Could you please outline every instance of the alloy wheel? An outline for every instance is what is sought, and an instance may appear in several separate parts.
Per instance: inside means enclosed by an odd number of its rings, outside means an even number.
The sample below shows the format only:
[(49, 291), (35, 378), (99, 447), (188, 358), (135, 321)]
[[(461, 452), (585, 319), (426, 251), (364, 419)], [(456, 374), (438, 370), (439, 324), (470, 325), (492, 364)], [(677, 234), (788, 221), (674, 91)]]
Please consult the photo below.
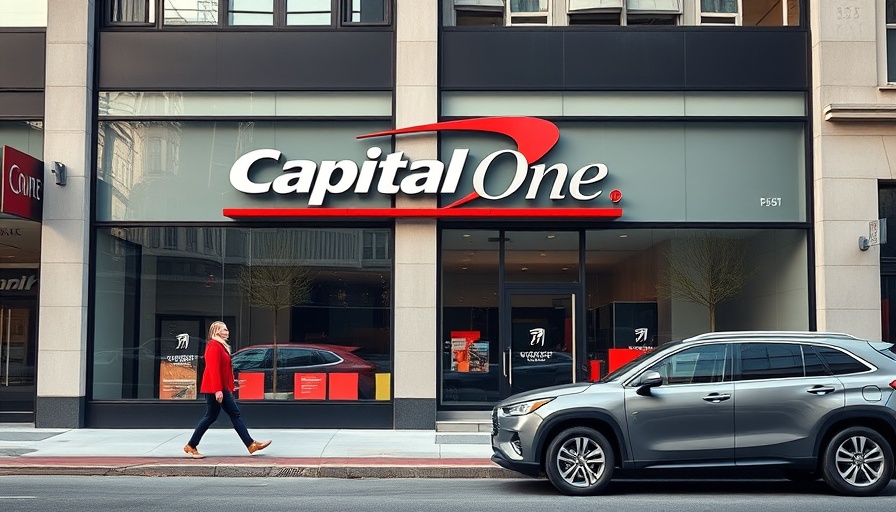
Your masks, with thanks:
[(885, 467), (885, 459), (883, 451), (876, 442), (862, 435), (855, 435), (847, 438), (837, 447), (835, 458), (836, 469), (842, 479), (851, 485), (858, 487), (865, 487), (875, 484), (882, 478)]
[(606, 465), (606, 458), (603, 450), (594, 439), (578, 436), (566, 440), (560, 448), (557, 456), (556, 463), (560, 476), (569, 484), (575, 487), (587, 488), (596, 484), (604, 472)]

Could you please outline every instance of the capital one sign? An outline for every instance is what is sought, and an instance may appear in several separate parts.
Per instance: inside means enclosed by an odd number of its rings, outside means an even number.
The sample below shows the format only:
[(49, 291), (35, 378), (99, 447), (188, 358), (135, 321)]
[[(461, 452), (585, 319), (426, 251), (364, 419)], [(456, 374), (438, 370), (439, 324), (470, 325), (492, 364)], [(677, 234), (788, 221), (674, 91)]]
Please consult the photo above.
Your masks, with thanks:
[[(600, 184), (609, 174), (607, 166), (596, 162), (571, 170), (563, 163), (536, 163), (559, 141), (559, 129), (549, 121), (528, 117), (490, 117), (436, 123), (362, 135), (358, 139), (427, 132), (458, 131), (488, 132), (506, 135), (517, 146), (495, 151), (478, 161), (469, 158), (469, 149), (455, 149), (447, 163), (439, 160), (408, 160), (401, 151), (386, 154), (378, 147), (370, 147), (366, 153), (367, 159), (360, 163), (350, 160), (326, 160), (319, 162), (305, 159), (285, 160), (280, 175), (270, 180), (254, 180), (251, 171), (254, 164), (265, 160), (284, 161), (284, 155), (278, 149), (258, 149), (242, 155), (231, 167), (229, 179), (235, 190), (252, 195), (295, 195), (308, 202), (299, 208), (224, 208), (224, 216), (235, 217), (468, 217), (585, 217), (619, 218), (623, 209), (616, 207), (601, 207), (589, 204), (605, 193)], [(322, 208), (327, 196), (346, 193), (361, 194), (379, 193), (384, 195), (457, 194), (465, 169), (472, 169), (472, 190), (460, 199), (444, 207), (433, 209), (399, 208)], [(576, 207), (533, 207), (517, 208), (501, 207), (500, 201), (521, 192), (528, 202), (545, 193), (553, 202), (570, 198), (582, 204)], [(506, 172), (506, 168), (499, 169), (494, 164), (498, 158), (515, 162), (513, 174), (500, 188), (487, 188), (487, 176), (494, 172)], [(612, 190), (607, 198), (614, 204), (621, 200), (621, 191)], [(457, 208), (474, 200), (469, 207)]]
[(42, 221), (43, 170), (43, 162), (27, 154), (8, 146), (2, 146), (2, 182), (0, 182), (0, 213), (10, 214), (24, 219)]

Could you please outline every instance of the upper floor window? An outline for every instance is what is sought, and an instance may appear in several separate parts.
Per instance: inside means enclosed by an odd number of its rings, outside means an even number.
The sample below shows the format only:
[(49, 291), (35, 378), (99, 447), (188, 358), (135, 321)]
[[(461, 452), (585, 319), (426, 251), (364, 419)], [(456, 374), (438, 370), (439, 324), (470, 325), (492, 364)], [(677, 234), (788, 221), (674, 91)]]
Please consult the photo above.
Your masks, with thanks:
[[(384, 25), (389, 23), (389, 0), (105, 0), (107, 24), (111, 26), (140, 25), (159, 28), (172, 27), (265, 27), (278, 28), (365, 25)], [(161, 13), (161, 21), (157, 22), (156, 11)]]
[(47, 0), (0, 0), (0, 27), (47, 27)]
[(783, 26), (800, 24), (800, 4), (805, 0), (676, 0), (442, 0), (445, 7), (443, 13), (446, 25), (467, 26), (507, 26), (530, 25), (562, 26), (569, 25), (599, 25), (614, 26), (637, 25), (709, 25), (732, 26)]
[(700, 0), (700, 24), (705, 25), (741, 25), (741, 11), (740, 0)]
[(891, 83), (896, 82), (896, 0), (886, 0), (886, 13), (885, 17), (886, 25), (886, 44), (887, 66), (887, 81)]
[[(164, 16), (163, 24), (168, 25), (218, 25), (218, 13), (219, 4), (218, 0), (165, 0), (163, 8)], [(235, 2), (239, 0), (231, 0)]]

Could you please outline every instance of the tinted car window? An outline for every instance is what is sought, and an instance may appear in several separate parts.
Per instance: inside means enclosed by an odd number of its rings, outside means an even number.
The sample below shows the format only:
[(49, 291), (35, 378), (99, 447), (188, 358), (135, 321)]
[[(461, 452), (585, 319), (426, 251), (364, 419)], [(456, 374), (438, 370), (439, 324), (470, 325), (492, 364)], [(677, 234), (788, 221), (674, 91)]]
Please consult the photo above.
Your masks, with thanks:
[(337, 363), (342, 360), (340, 357), (333, 353), (325, 350), (320, 350), (322, 351), (318, 351), (318, 355), (321, 359), (323, 363), (328, 364)]
[(696, 347), (682, 351), (665, 358), (652, 367), (647, 371), (658, 371), (663, 378), (663, 383), (667, 385), (721, 382), (725, 379), (727, 367), (727, 344), (716, 344)]
[(871, 368), (857, 360), (851, 356), (839, 350), (828, 347), (816, 347), (819, 354), (830, 370), (836, 375), (840, 375), (867, 371)]
[(803, 345), (803, 353), (806, 376), (822, 376), (831, 375), (831, 374), (818, 354), (815, 347), (808, 345)]
[(265, 350), (253, 350), (251, 351), (245, 351), (233, 356), (232, 361), (233, 365), (240, 370), (246, 370), (262, 368), (264, 362), (265, 354)]
[(796, 377), (803, 377), (804, 373), (801, 347), (797, 344), (771, 343), (769, 344), (744, 344), (740, 345), (741, 363), (740, 380)]
[(297, 348), (280, 348), (278, 351), (278, 365), (285, 367), (293, 367), (308, 366), (320, 364), (320, 360), (317, 356), (316, 352), (309, 349)]

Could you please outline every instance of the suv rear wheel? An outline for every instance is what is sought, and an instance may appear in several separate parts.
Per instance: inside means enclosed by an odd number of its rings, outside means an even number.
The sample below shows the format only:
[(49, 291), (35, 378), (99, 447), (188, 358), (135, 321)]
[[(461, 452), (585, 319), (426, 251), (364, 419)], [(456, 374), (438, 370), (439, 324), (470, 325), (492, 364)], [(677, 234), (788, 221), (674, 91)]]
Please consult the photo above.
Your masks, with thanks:
[(830, 487), (841, 494), (860, 496), (876, 495), (888, 485), (893, 471), (893, 454), (890, 445), (884, 437), (874, 430), (863, 427), (850, 427), (835, 435), (830, 441), (825, 449), (823, 464), (823, 478)]
[(583, 427), (576, 427), (562, 431), (548, 446), (545, 469), (548, 478), (557, 489), (566, 495), (592, 495), (600, 493), (610, 482), (615, 468), (615, 460), (611, 445), (605, 437), (594, 429)]

